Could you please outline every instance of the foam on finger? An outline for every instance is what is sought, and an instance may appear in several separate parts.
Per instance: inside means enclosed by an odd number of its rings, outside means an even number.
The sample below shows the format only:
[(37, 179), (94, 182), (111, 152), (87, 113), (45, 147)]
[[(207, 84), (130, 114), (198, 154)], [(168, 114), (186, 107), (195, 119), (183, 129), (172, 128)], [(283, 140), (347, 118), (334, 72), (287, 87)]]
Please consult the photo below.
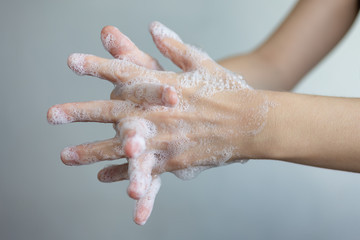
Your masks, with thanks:
[(159, 176), (155, 176), (152, 178), (152, 182), (150, 187), (147, 193), (141, 198), (137, 201), (136, 200), (134, 215), (134, 222), (139, 225), (144, 225), (147, 221), (153, 209), (154, 202), (161, 185), (161, 180)]
[(74, 147), (65, 147), (61, 153), (61, 160), (62, 160), (64, 164), (69, 165), (80, 165), (76, 163), (79, 159), (79, 156)]
[(150, 31), (153, 37), (153, 39), (157, 47), (164, 56), (168, 58), (180, 68), (185, 71), (189, 71), (194, 70), (200, 67), (205, 60), (209, 60), (210, 58), (206, 53), (195, 47), (187, 44), (184, 44), (178, 35), (164, 25), (158, 22), (153, 22), (150, 26)]
[(182, 41), (180, 37), (173, 31), (171, 30), (167, 27), (159, 22), (155, 21), (150, 24), (149, 28), (152, 34), (158, 38), (161, 39), (167, 38), (171, 38), (177, 41), (182, 43)]
[(79, 75), (86, 75), (99, 76), (97, 75), (98, 67), (99, 66), (96, 62), (90, 61), (89, 61), (92, 57), (96, 57), (94, 55), (78, 53), (72, 53), (68, 58), (68, 64), (69, 68)]
[(151, 106), (156, 105), (160, 106), (175, 107), (178, 102), (178, 98), (176, 89), (172, 86), (166, 84), (162, 84), (157, 80), (152, 81), (152, 82), (148, 79), (145, 80), (141, 79), (136, 79), (129, 81), (125, 84), (117, 85), (111, 94), (111, 98), (115, 99), (128, 100), (140, 104), (144, 106)]
[(64, 110), (59, 106), (61, 105), (56, 105), (52, 107), (51, 107), (48, 112), (47, 117), (48, 122), (53, 125), (64, 124), (74, 121), (74, 119), (70, 116), (64, 112)]
[[(75, 121), (90, 121), (113, 122), (117, 133), (116, 137), (120, 143), (116, 151), (122, 152), (129, 158), (129, 164), (120, 168), (112, 167), (99, 173), (99, 178), (107, 182), (126, 179), (131, 180), (128, 189), (129, 196), (137, 200), (133, 221), (143, 226), (151, 213), (156, 195), (160, 187), (160, 179), (151, 175), (155, 168), (158, 173), (171, 171), (178, 177), (185, 180), (194, 178), (201, 172), (210, 168), (224, 165), (248, 157), (243, 155), (239, 139), (249, 141), (264, 128), (269, 109), (272, 105), (267, 100), (266, 95), (252, 89), (239, 74), (233, 73), (218, 65), (199, 49), (184, 44), (178, 35), (160, 23), (154, 22), (150, 27), (154, 40), (163, 54), (169, 57), (186, 72), (180, 74), (152, 71), (136, 65), (132, 61), (120, 60), (104, 60), (93, 58), (94, 56), (82, 54), (74, 54), (69, 57), (69, 67), (80, 75), (88, 74), (111, 80), (116, 86), (112, 96), (118, 97), (127, 101), (112, 101), (97, 105), (70, 105), (65, 109), (56, 106), (49, 110), (48, 117), (50, 124), (60, 124)], [(66, 148), (61, 155), (66, 162), (78, 163), (79, 155), (74, 148)], [(102, 37), (105, 48), (110, 50), (119, 47), (115, 36), (109, 33)], [(123, 173), (126, 168), (127, 174)]]
[(155, 159), (153, 155), (151, 154), (144, 154), (143, 156), (135, 159), (129, 159), (129, 166), (128, 173), (130, 180), (129, 186), (127, 191), (128, 191), (129, 196), (135, 199), (139, 199), (145, 195), (145, 194), (148, 190), (150, 186), (152, 177), (151, 175), (152, 171), (152, 169), (155, 163)]
[(135, 49), (136, 48), (134, 43), (125, 35), (120, 32), (116, 27), (111, 26), (107, 26), (102, 30), (101, 34), (101, 38), (104, 48), (111, 54), (116, 58), (118, 58), (130, 51)]

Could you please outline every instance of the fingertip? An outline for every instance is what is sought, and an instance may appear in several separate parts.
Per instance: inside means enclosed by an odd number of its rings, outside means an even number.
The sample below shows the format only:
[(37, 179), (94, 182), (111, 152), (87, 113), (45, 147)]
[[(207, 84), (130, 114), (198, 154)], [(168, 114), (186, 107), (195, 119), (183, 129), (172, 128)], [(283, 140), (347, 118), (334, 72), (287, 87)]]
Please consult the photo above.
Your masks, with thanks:
[(132, 155), (133, 150), (131, 149), (133, 149), (132, 142), (128, 140), (125, 144), (124, 147), (124, 151), (125, 155), (131, 158), (132, 158), (132, 157), (133, 153)]
[(97, 175), (97, 177), (98, 181), (102, 182), (106, 182), (103, 180), (104, 169), (103, 169), (99, 171)]
[(120, 30), (116, 27), (111, 25), (106, 25), (108, 26), (104, 26), (101, 31), (101, 36), (104, 35), (108, 34), (106, 33), (111, 33), (115, 31), (119, 31)]
[(132, 198), (138, 200), (144, 197), (149, 190), (151, 186), (152, 175), (147, 175), (141, 172), (136, 171), (131, 173), (130, 176), (130, 182), (128, 187), (127, 190), (128, 195)]
[(125, 155), (129, 157), (130, 158), (136, 158), (142, 154), (146, 149), (146, 145), (145, 140), (144, 138), (139, 136), (140, 135), (135, 135), (135, 136), (128, 138), (124, 147), (124, 149)]
[(152, 34), (154, 28), (160, 24), (158, 21), (153, 21), (149, 24), (148, 28), (150, 33)]
[(54, 125), (55, 125), (55, 122), (54, 124), (53, 119), (52, 115), (53, 117), (53, 113), (54, 109), (53, 111), (54, 106), (50, 108), (49, 108), (47, 112), (47, 120), (49, 124)]
[(157, 39), (161, 40), (165, 38), (171, 38), (178, 41), (182, 43), (182, 41), (180, 37), (173, 31), (163, 24), (157, 21), (153, 21), (149, 26), (149, 30), (155, 41)]
[(127, 192), (130, 198), (137, 200), (144, 196), (145, 192), (146, 191), (143, 191), (141, 186), (136, 182), (135, 181), (131, 181), (127, 189)]
[(48, 110), (47, 115), (47, 120), (49, 124), (56, 125), (69, 123), (73, 121), (73, 119), (68, 115), (65, 112), (61, 107), (61, 105), (54, 105)]
[(163, 102), (165, 106), (171, 107), (175, 107), (177, 105), (178, 101), (178, 96), (176, 91), (174, 87), (170, 86), (166, 86), (163, 91), (162, 96), (162, 102)]
[(73, 53), (68, 57), (67, 62), (68, 67), (77, 74), (80, 75), (85, 75), (86, 73), (84, 65), (85, 65), (85, 59), (87, 55), (88, 54), (77, 53)]
[(116, 50), (118, 44), (117, 44), (115, 36), (114, 36), (118, 31), (115, 27), (111, 26), (106, 26), (102, 29), (101, 34), (101, 40), (105, 49), (112, 55), (117, 54), (117, 52), (114, 52), (114, 48)]
[(101, 40), (105, 49), (114, 57), (116, 58), (125, 57), (122, 55), (124, 55), (128, 54), (136, 48), (135, 44), (125, 35), (117, 28), (113, 26), (106, 26), (102, 29), (101, 34)]
[(80, 165), (76, 162), (79, 160), (79, 156), (74, 147), (67, 147), (63, 149), (60, 155), (61, 161), (66, 165), (72, 166), (73, 165)]
[(144, 219), (143, 217), (134, 217), (134, 222), (138, 225), (142, 226), (146, 224), (147, 220), (147, 218)]
[(133, 219), (136, 224), (142, 226), (146, 223), (149, 218), (150, 214), (152, 209), (150, 209), (141, 204), (141, 200), (138, 202), (137, 203), (135, 209), (134, 217)]
[(100, 170), (97, 175), (97, 179), (101, 182), (106, 183), (112, 182), (112, 178), (111, 174), (107, 168), (103, 168), (105, 169)]

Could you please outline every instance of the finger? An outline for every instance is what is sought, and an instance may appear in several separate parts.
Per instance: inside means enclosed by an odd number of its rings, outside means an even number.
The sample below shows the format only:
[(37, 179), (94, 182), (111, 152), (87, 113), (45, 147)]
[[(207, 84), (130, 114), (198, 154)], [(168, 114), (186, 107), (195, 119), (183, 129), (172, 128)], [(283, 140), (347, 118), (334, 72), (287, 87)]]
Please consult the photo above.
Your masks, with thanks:
[(126, 101), (110, 100), (108, 101), (94, 101), (86, 102), (68, 103), (56, 105), (52, 106), (48, 111), (47, 116), (48, 122), (51, 124), (63, 124), (73, 122), (94, 122), (113, 123), (118, 121), (123, 118), (130, 113), (135, 113), (140, 114), (139, 110), (136, 109), (136, 104)]
[(142, 154), (146, 150), (146, 146), (145, 141), (146, 139), (154, 137), (156, 135), (157, 131), (155, 124), (145, 119), (139, 118), (123, 118), (119, 123), (119, 128), (118, 126), (120, 138), (123, 142), (124, 152), (127, 157), (132, 158), (136, 158)]
[(162, 106), (175, 107), (178, 102), (178, 98), (177, 93), (174, 87), (167, 85), (152, 83), (139, 83), (141, 84), (136, 84), (117, 86), (114, 89), (111, 94), (111, 99), (125, 100), (129, 100), (135, 103), (142, 105), (158, 105)]
[(93, 55), (77, 53), (71, 54), (68, 59), (68, 65), (73, 71), (79, 75), (88, 75), (97, 77), (108, 80), (113, 83), (119, 83), (128, 81), (129, 79), (138, 78), (156, 78), (156, 71), (147, 69), (125, 60), (115, 59), (110, 60), (108, 59), (98, 57)]
[(61, 159), (65, 165), (84, 165), (106, 160), (113, 160), (118, 159), (124, 157), (124, 152), (121, 145), (120, 141), (114, 138), (113, 139), (78, 145), (77, 146), (67, 147), (61, 152)]
[(151, 184), (152, 179), (151, 175), (153, 167), (155, 163), (155, 159), (153, 154), (144, 154), (136, 158), (129, 158), (129, 164), (128, 173), (130, 182), (127, 191), (130, 197), (137, 200), (141, 198), (145, 195), (149, 188)]
[(152, 182), (148, 192), (142, 198), (137, 201), (136, 202), (134, 216), (134, 222), (139, 225), (144, 225), (148, 219), (152, 211), (155, 199), (161, 185), (161, 180), (159, 176), (154, 176), (152, 180)]
[(120, 181), (129, 179), (128, 172), (128, 163), (120, 165), (113, 165), (105, 168), (98, 172), (98, 179), (99, 181), (107, 183)]
[(119, 31), (116, 27), (112, 26), (107, 26), (102, 29), (101, 34), (101, 38), (103, 45), (108, 52), (115, 58), (124, 59), (140, 66), (150, 69), (158, 70), (162, 70), (162, 68), (159, 64), (158, 61), (153, 58), (136, 47), (136, 46), (129, 38)]
[(153, 22), (150, 26), (150, 32), (156, 45), (162, 54), (170, 59), (170, 60), (184, 71), (189, 71), (197, 69), (201, 65), (202, 61), (210, 59), (205, 53), (199, 50), (194, 47), (184, 44), (178, 35), (174, 32), (162, 24), (158, 22)]
[[(129, 179), (128, 170), (128, 163), (121, 165), (113, 165), (103, 168), (100, 172), (99, 170), (98, 177), (99, 181), (104, 182), (115, 182)], [(152, 169), (152, 175), (157, 175), (162, 173), (166, 171), (166, 170), (162, 164), (157, 161), (153, 168)]]

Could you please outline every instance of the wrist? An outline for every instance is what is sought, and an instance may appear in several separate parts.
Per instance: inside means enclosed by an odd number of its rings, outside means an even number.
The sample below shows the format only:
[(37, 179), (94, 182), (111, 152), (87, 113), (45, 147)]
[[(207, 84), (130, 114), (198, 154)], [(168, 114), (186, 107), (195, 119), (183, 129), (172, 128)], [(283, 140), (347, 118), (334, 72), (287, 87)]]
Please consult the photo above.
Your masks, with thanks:
[(268, 105), (266, 117), (265, 115), (264, 120), (264, 125), (262, 129), (255, 136), (254, 134), (250, 147), (249, 145), (250, 154), (250, 158), (257, 159), (285, 159), (288, 152), (284, 147), (285, 146), (284, 142), (292, 140), (287, 138), (291, 130), (292, 123), (289, 122), (293, 120), (287, 116), (293, 111), (293, 107), (291, 100), (291, 93), (284, 92), (268, 91), (262, 91), (262, 90), (258, 93), (265, 96)]
[(239, 96), (243, 95), (242, 100), (236, 103), (236, 108), (233, 110), (236, 121), (226, 127), (231, 126), (235, 137), (236, 138), (231, 141), (236, 142), (236, 146), (232, 160), (237, 159), (254, 159), (269, 158), (272, 154), (272, 145), (276, 138), (276, 116), (274, 112), (275, 108), (277, 108), (277, 92), (258, 90), (248, 90), (236, 94)]

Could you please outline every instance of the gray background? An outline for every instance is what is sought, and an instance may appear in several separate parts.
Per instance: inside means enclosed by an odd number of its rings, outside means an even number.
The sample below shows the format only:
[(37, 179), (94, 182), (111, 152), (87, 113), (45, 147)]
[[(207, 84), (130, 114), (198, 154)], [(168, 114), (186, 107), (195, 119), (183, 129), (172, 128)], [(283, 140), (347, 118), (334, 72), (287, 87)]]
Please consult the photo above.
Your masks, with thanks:
[[(0, 10), (1, 43), (0, 48), (1, 73), (0, 102), (1, 115), (0, 207), (0, 239), (346, 239), (357, 239), (360, 234), (360, 175), (356, 174), (315, 168), (276, 161), (254, 160), (244, 165), (236, 164), (221, 168), (208, 170), (194, 180), (184, 182), (169, 174), (163, 174), (163, 183), (152, 215), (146, 226), (140, 227), (132, 222), (133, 201), (126, 195), (127, 183), (104, 184), (97, 181), (96, 174), (106, 163), (80, 167), (67, 167), (60, 162), (59, 153), (64, 146), (112, 137), (114, 133), (110, 125), (89, 123), (51, 126), (46, 122), (46, 112), (51, 105), (64, 102), (107, 99), (112, 87), (108, 82), (88, 77), (78, 77), (66, 67), (67, 56), (73, 52), (90, 53), (105, 57), (109, 57), (101, 45), (99, 34), (104, 25), (115, 25), (131, 38), (139, 47), (159, 59), (166, 68), (176, 70), (169, 61), (159, 55), (146, 28), (152, 20), (159, 20), (171, 27), (187, 42), (200, 46), (216, 59), (237, 53), (249, 51), (262, 42), (285, 16), (295, 2), (287, 0), (226, 1), (192, 0), (175, 1), (167, 0), (139, 1), (110, 0), (100, 1), (30, 1), (11, 0), (1, 1)], [(345, 39), (297, 88), (296, 92), (343, 96), (360, 97), (359, 61), (360, 26), (358, 21)]]

